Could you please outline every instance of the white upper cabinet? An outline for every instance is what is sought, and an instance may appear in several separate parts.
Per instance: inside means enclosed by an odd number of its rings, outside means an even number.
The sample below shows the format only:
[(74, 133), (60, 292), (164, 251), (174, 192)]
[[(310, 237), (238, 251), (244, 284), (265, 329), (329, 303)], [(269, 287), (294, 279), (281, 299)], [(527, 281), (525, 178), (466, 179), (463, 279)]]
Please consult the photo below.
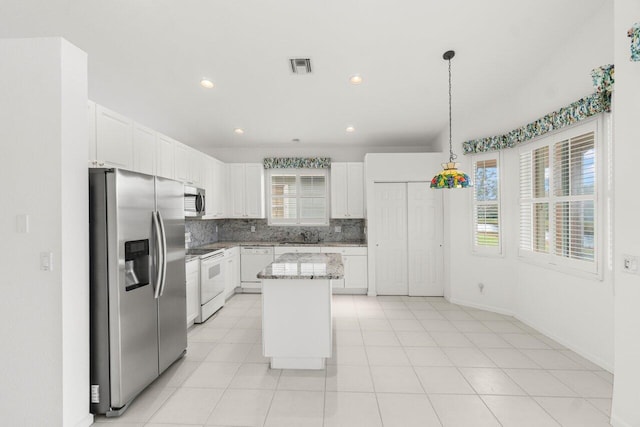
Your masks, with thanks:
[(162, 177), (170, 179), (174, 179), (175, 175), (174, 168), (174, 146), (177, 142), (170, 138), (159, 133), (156, 144), (156, 175)]
[(174, 162), (175, 179), (199, 187), (205, 187), (206, 182), (205, 173), (206, 169), (205, 165), (207, 156), (204, 154), (184, 144), (174, 141)]
[(214, 218), (214, 205), (213, 201), (214, 197), (214, 167), (215, 159), (207, 156), (205, 156), (204, 163), (204, 176), (205, 182), (203, 186), (202, 186), (205, 190), (205, 219)]
[(360, 162), (351, 163), (353, 162), (345, 163), (337, 162), (331, 164), (331, 218), (364, 218), (364, 164)]
[(189, 148), (187, 157), (188, 179), (189, 182), (194, 185), (201, 188), (206, 186), (206, 161), (209, 157), (193, 148)]
[[(186, 145), (135, 122), (128, 118), (90, 101), (88, 105), (89, 144), (88, 151), (90, 167), (116, 167), (185, 182), (198, 187), (206, 187), (211, 186), (212, 177), (207, 170), (211, 165), (208, 156)], [(225, 176), (216, 178), (215, 182), (226, 183), (226, 176), (224, 170), (218, 173)], [(222, 207), (225, 203), (219, 202), (217, 208), (217, 217), (223, 217)]]
[(94, 165), (100, 167), (115, 167), (133, 170), (133, 120), (109, 110), (99, 105), (96, 105), (96, 128), (95, 151)]
[(245, 164), (245, 210), (248, 217), (253, 218), (264, 218), (264, 170), (263, 165), (258, 163), (259, 164)]
[(245, 170), (244, 164), (233, 163), (228, 165), (228, 209), (228, 216), (232, 218), (241, 218), (246, 217), (246, 214), (244, 206)]
[(133, 136), (133, 169), (138, 172), (144, 173), (150, 175), (156, 175), (156, 143), (157, 135), (155, 131), (149, 128), (143, 126), (137, 123), (134, 123)]
[(226, 165), (222, 162), (214, 158), (208, 158), (207, 163), (207, 168), (206, 172), (208, 185), (206, 188), (206, 213), (208, 218), (224, 218), (226, 214), (227, 174)]
[(189, 162), (189, 149), (187, 146), (176, 141), (174, 144), (174, 179), (185, 182), (190, 182), (188, 166)]
[(228, 197), (229, 205), (229, 217), (234, 218), (264, 218), (264, 172), (263, 165), (259, 163), (243, 164), (234, 163), (228, 165), (228, 177), (229, 181), (227, 187), (229, 191)]

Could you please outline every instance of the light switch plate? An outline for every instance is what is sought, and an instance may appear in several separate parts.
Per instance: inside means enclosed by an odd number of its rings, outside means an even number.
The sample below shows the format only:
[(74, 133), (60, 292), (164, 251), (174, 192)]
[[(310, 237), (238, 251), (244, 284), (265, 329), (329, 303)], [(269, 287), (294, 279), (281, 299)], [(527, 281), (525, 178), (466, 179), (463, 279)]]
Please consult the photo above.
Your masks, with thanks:
[(334, 229), (335, 232), (337, 233), (341, 233), (341, 226), (335, 226)]
[(256, 232), (256, 227), (255, 226), (251, 226), (251, 232)]
[(52, 256), (53, 256), (52, 252), (41, 252), (40, 255), (40, 269), (43, 271), (52, 271), (53, 267), (52, 263)]
[(185, 243), (190, 243), (191, 241), (191, 233), (189, 232), (185, 232)]

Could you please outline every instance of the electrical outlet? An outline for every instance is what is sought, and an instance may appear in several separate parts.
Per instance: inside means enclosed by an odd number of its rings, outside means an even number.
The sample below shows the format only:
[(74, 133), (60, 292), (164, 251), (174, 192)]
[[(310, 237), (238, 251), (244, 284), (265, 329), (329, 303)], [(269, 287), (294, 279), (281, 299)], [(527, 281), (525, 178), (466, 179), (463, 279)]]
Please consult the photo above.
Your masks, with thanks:
[(191, 241), (191, 233), (189, 232), (185, 232), (185, 243), (190, 243)]
[(251, 232), (256, 232), (256, 227), (252, 225), (251, 228)]
[(337, 233), (341, 233), (341, 226), (335, 226), (334, 229), (335, 232)]
[(637, 256), (627, 255), (623, 255), (623, 271), (629, 273), (634, 274), (638, 274), (639, 272), (638, 267), (639, 269), (639, 259)]
[(216, 225), (215, 228), (215, 232), (218, 233), (218, 225)]

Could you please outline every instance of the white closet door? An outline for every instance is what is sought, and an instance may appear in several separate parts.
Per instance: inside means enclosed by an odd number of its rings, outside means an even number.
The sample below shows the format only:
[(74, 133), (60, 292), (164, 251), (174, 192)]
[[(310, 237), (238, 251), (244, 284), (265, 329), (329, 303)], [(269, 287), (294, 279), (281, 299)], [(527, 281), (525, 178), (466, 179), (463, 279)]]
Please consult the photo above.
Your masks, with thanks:
[(380, 295), (408, 295), (407, 260), (407, 183), (375, 183), (374, 187), (375, 209), (374, 209), (376, 233), (376, 271), (376, 292)]
[(407, 191), (408, 199), (408, 279), (410, 296), (444, 296), (443, 275), (443, 256), (442, 252), (443, 230), (442, 205), (442, 191), (430, 189), (428, 182), (408, 183)]

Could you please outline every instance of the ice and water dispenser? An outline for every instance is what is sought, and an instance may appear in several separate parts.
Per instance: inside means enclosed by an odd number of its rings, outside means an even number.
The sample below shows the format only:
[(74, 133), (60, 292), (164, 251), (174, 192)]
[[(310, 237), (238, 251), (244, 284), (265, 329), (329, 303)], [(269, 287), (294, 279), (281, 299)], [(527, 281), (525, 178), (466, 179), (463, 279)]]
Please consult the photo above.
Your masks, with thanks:
[(149, 242), (148, 238), (143, 240), (129, 241), (125, 241), (125, 289), (127, 292), (147, 285), (150, 283), (149, 277), (150, 267)]

